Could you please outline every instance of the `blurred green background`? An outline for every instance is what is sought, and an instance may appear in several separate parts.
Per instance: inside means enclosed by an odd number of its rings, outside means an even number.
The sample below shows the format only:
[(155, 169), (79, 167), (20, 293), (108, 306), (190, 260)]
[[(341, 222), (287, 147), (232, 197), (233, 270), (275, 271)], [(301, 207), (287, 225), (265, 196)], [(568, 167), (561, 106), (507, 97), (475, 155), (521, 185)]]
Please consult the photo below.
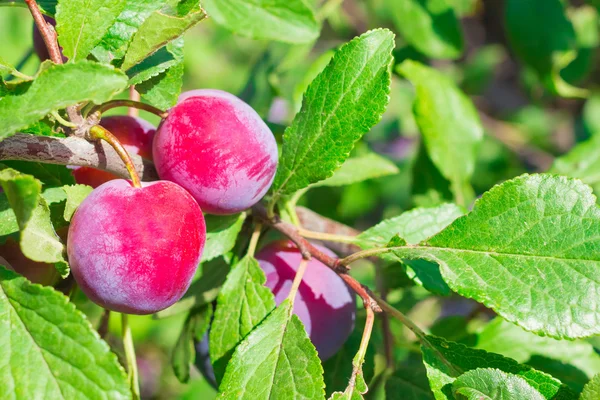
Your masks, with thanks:
[[(369, 29), (386, 26), (397, 33), (396, 62), (411, 58), (431, 65), (453, 79), (471, 98), (479, 110), (486, 134), (478, 154), (478, 161), (472, 183), (478, 195), (500, 182), (526, 172), (542, 172), (548, 170), (556, 158), (600, 131), (600, 92), (596, 92), (599, 81), (597, 57), (599, 39), (598, 12), (593, 1), (566, 1), (566, 15), (573, 26), (575, 37), (574, 52), (559, 74), (566, 83), (591, 90), (588, 99), (568, 99), (556, 95), (531, 67), (527, 67), (514, 55), (520, 51), (512, 47), (506, 31), (504, 0), (453, 0), (448, 2), (459, 17), (465, 48), (454, 60), (432, 59), (408, 43), (403, 23), (397, 18), (397, 0), (348, 0), (326, 2), (330, 7), (319, 41), (309, 45), (292, 45), (259, 41), (238, 37), (219, 27), (210, 18), (186, 34), (184, 90), (203, 88), (218, 88), (238, 95), (254, 107), (279, 137), (300, 106), (303, 91), (328, 61), (336, 47)], [(338, 188), (315, 188), (302, 198), (301, 203), (319, 213), (359, 229), (363, 229), (416, 206), (431, 206), (452, 200), (444, 180), (422, 150), (418, 131), (412, 115), (414, 89), (407, 81), (395, 75), (392, 85), (391, 102), (383, 119), (355, 148), (356, 155), (374, 150), (395, 162), (401, 171), (395, 175)], [(133, 317), (131, 322), (139, 359), (143, 397), (157, 399), (212, 399), (216, 393), (195, 369), (189, 385), (179, 383), (172, 372), (169, 361), (170, 353), (179, 335), (185, 314), (155, 321), (150, 317)], [(442, 335), (459, 335), (452, 340), (469, 340), (469, 333), (481, 325), (481, 319), (438, 319), (454, 298), (443, 300), (405, 282), (404, 276), (389, 276), (393, 290), (389, 295), (392, 302), (421, 325)], [(26, 74), (35, 74), (40, 62), (34, 54), (28, 57), (32, 44), (32, 19), (27, 9), (18, 7), (0, 7), (0, 56)], [(392, 329), (396, 337), (396, 360), (405, 361), (411, 352), (410, 335), (395, 324)], [(90, 317), (92, 324), (98, 324), (101, 309), (80, 298), (78, 304)], [(373, 265), (366, 263), (354, 273), (365, 283), (374, 285)], [(113, 316), (108, 341), (120, 353), (118, 318)], [(381, 355), (381, 332), (375, 331), (374, 344)], [(150, 122), (159, 123), (155, 116), (143, 114)], [(312, 0), (318, 8), (324, 2)], [(377, 389), (368, 396), (377, 398)], [(472, 313), (472, 304), (467, 304), (468, 311)]]

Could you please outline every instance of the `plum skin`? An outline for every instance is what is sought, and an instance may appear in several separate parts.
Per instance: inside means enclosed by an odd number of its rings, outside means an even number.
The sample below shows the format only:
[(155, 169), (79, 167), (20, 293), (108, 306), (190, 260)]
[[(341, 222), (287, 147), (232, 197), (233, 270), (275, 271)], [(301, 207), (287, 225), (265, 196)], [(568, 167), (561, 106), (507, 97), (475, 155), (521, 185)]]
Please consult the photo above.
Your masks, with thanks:
[[(301, 283), (295, 300), (293, 312), (299, 317), (303, 324), (322, 361), (326, 360), (338, 352), (354, 329), (356, 306), (355, 295), (340, 277), (328, 267), (314, 258), (309, 262)], [(264, 247), (257, 253), (256, 257), (267, 278), (266, 286), (270, 288), (278, 305), (288, 296), (296, 271), (302, 259), (301, 253), (291, 241), (282, 240), (273, 242)], [(337, 257), (332, 251), (322, 246), (315, 245), (319, 250), (333, 257)]]
[(215, 214), (231, 214), (250, 208), (265, 195), (273, 181), (277, 167), (278, 155), (277, 144), (271, 131), (257, 113), (247, 104), (232, 94), (217, 90), (203, 89), (183, 93), (176, 104), (169, 112), (168, 116), (159, 127), (153, 143), (153, 158), (160, 178), (175, 182), (187, 189), (194, 197), (204, 212)]
[[(356, 309), (356, 301), (354, 293), (336, 273), (319, 261), (313, 258), (308, 265), (295, 299), (293, 313), (299, 317), (303, 324), (311, 341), (315, 346), (321, 360), (325, 361), (339, 351), (354, 329)], [(271, 242), (257, 253), (256, 257), (267, 278), (265, 285), (271, 289), (278, 305), (287, 298), (297, 269), (302, 259), (301, 253), (291, 241), (285, 240)], [(205, 334), (200, 342), (195, 343), (196, 356), (195, 365), (209, 383), (216, 389), (217, 385), (209, 354), (209, 335)], [(333, 257), (338, 257), (330, 250), (322, 246), (313, 245), (323, 252)]]
[[(123, 145), (129, 154), (135, 154), (152, 161), (152, 142), (156, 131), (156, 127), (141, 118), (128, 116), (122, 116), (111, 116), (102, 118), (101, 125), (115, 135)], [(77, 183), (81, 184), (85, 184), (95, 188), (108, 181), (120, 178), (109, 172), (89, 167), (72, 167), (72, 173)]]
[(130, 314), (150, 314), (168, 307), (180, 299), (187, 290), (201, 258), (206, 236), (206, 229), (203, 215), (198, 205), (187, 191), (174, 183), (166, 181), (142, 183), (142, 188), (135, 188), (128, 180), (116, 179), (99, 186), (83, 201), (73, 216), (69, 230), (67, 250), (73, 276), (83, 292), (94, 302), (107, 309)]

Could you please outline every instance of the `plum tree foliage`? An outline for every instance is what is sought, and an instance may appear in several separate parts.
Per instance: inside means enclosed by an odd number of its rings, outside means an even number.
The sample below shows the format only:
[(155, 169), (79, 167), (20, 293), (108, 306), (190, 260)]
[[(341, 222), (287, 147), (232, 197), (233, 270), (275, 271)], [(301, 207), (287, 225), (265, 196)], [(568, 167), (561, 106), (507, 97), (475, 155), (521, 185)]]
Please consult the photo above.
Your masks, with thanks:
[[(295, 0), (110, 0), (0, 1), (0, 14), (6, 5), (28, 8), (33, 21), (29, 54), (16, 66), (0, 60), (0, 399), (117, 399), (168, 398), (173, 392), (146, 393), (152, 364), (136, 355), (134, 314), (153, 314), (152, 325), (166, 321), (178, 330), (176, 344), (169, 344), (171, 383), (174, 375), (192, 398), (242, 399), (597, 399), (600, 368), (600, 212), (595, 194), (599, 188), (597, 99), (592, 75), (600, 34), (597, 1), (507, 0), (495, 3), (476, 0), (317, 1)], [(247, 86), (233, 94), (216, 87), (192, 87), (185, 77), (184, 33), (210, 23), (220, 45), (243, 54), (226, 60), (251, 64)], [(564, 114), (545, 107), (576, 114), (577, 133), (557, 145), (539, 133)], [(505, 121), (497, 119), (515, 104), (494, 113), (495, 104), (519, 97), (528, 105)], [(465, 33), (464, 27), (480, 19), (490, 26), (482, 44)], [(241, 43), (255, 43), (262, 53), (245, 60)], [(40, 62), (34, 75), (24, 73), (33, 52)], [(576, 137), (591, 138), (556, 159)], [(118, 313), (121, 318), (121, 339), (110, 321)], [(499, 90), (509, 75), (515, 94)], [(198, 389), (199, 371), (213, 388)], [(217, 73), (216, 69), (192, 65), (200, 73)], [(511, 74), (494, 73), (501, 68), (511, 68)]]

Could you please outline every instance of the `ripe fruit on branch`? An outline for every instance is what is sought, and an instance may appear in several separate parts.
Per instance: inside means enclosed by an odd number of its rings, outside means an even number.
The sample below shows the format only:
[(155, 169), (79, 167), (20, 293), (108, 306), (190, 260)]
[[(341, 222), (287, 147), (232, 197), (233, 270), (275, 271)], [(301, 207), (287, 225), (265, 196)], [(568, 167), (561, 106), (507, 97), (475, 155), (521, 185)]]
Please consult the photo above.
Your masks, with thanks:
[[(33, 44), (35, 51), (39, 58), (42, 62), (50, 59), (49, 53), (43, 38), (38, 28), (34, 22), (33, 27)], [(44, 20), (48, 23), (55, 27), (57, 22), (52, 18), (44, 15)], [(61, 55), (64, 63), (68, 60), (62, 53), (62, 47), (61, 50)]]
[(276, 171), (278, 154), (276, 141), (271, 131), (254, 110), (247, 104), (233, 95), (219, 90), (197, 90), (181, 94), (178, 104), (171, 109), (168, 116), (160, 125), (153, 144), (153, 157), (160, 178), (175, 182), (189, 190), (205, 212), (216, 214), (232, 214), (248, 208), (258, 202), (267, 192), (273, 180)]
[(118, 179), (106, 183), (95, 189), (81, 204), (74, 215), (69, 229), (68, 244), (67, 248), (73, 275), (83, 292), (93, 301), (110, 310), (132, 314), (150, 314), (166, 308), (180, 299), (187, 290), (201, 258), (206, 236), (205, 221), (199, 206), (187, 191), (174, 183), (166, 181), (143, 183), (141, 188), (133, 187), (129, 181)]
[[(318, 352), (320, 358), (324, 361), (333, 355), (342, 347), (354, 328), (356, 306), (354, 294), (336, 273), (319, 261), (313, 258), (308, 265), (296, 296), (293, 311), (302, 321), (311, 340)], [(266, 286), (270, 288), (275, 296), (276, 303), (280, 304), (288, 295), (298, 267), (302, 259), (301, 253), (291, 241), (284, 240), (271, 243), (259, 251), (256, 257), (267, 278)], [(315, 245), (321, 251), (333, 257), (337, 256), (327, 248)]]
[[(140, 118), (128, 116), (111, 116), (102, 118), (101, 125), (111, 132), (121, 143), (130, 154), (135, 154), (152, 161), (152, 141), (156, 132), (156, 128), (148, 122)], [(74, 167), (72, 172), (77, 183), (89, 185), (95, 188), (106, 182), (114, 179), (118, 179), (118, 177), (108, 172), (88, 167)]]
[(59, 275), (54, 265), (45, 263), (38, 262), (31, 260), (24, 255), (20, 248), (19, 243), (10, 238), (2, 245), (0, 245), (0, 264), (22, 275), (32, 282), (44, 285), (52, 285), (58, 282)]

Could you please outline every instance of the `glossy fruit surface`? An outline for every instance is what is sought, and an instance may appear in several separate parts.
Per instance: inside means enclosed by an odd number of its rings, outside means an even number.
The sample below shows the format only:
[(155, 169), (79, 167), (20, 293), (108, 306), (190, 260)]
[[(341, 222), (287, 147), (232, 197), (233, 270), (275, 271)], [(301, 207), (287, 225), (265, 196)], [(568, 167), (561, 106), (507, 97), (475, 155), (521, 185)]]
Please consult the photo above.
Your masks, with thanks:
[(38, 262), (31, 260), (24, 255), (20, 248), (19, 243), (10, 238), (0, 246), (0, 265), (7, 267), (22, 275), (32, 282), (44, 285), (53, 285), (59, 280), (59, 274), (54, 265), (45, 263)]
[[(354, 328), (356, 306), (354, 294), (336, 273), (319, 261), (313, 258), (309, 263), (299, 288), (294, 305), (294, 312), (302, 321), (311, 340), (315, 346), (322, 360), (326, 360), (340, 349)], [(301, 253), (292, 242), (283, 240), (271, 243), (260, 250), (256, 257), (267, 278), (266, 286), (270, 288), (274, 294), (278, 305), (288, 296), (297, 269), (302, 259)], [(324, 247), (316, 245), (321, 251), (333, 257), (337, 257), (332, 251)]]
[(206, 229), (203, 215), (198, 205), (187, 191), (172, 182), (164, 181), (142, 183), (142, 188), (134, 188), (129, 181), (118, 179), (106, 183), (97, 188), (84, 200), (75, 213), (69, 229), (68, 244), (68, 255), (73, 275), (83, 292), (93, 301), (110, 310), (133, 314), (148, 314), (164, 309), (179, 300), (187, 290), (201, 258), (206, 236)]
[(153, 146), (154, 161), (161, 179), (170, 180), (177, 183), (190, 191), (205, 212), (215, 214), (232, 214), (248, 208), (258, 202), (267, 192), (273, 180), (277, 165), (278, 154), (276, 141), (271, 131), (254, 110), (240, 99), (226, 92), (206, 89), (187, 92), (180, 96), (178, 104), (169, 111), (169, 115), (159, 127)]
[[(102, 118), (101, 125), (115, 135), (123, 145), (130, 155), (138, 155), (149, 160), (152, 160), (152, 143), (156, 130), (154, 126), (148, 122), (140, 118), (128, 116), (111, 116)], [(95, 188), (108, 181), (120, 178), (115, 175), (105, 171), (96, 169), (89, 167), (73, 167), (73, 174), (77, 183), (89, 185)]]

